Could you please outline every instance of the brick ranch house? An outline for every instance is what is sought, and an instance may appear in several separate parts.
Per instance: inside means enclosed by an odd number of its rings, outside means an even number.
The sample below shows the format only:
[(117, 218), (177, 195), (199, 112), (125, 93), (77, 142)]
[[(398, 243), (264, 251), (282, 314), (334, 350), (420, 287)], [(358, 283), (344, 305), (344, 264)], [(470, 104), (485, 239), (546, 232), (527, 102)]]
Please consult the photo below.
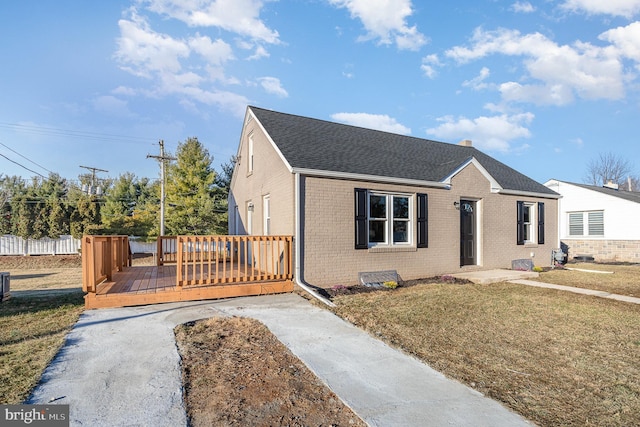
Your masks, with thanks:
[(229, 195), (229, 233), (243, 235), (294, 235), (296, 282), (322, 287), (357, 284), (360, 272), (395, 270), (403, 281), (445, 274), (495, 268), (510, 268), (513, 259), (533, 258), (535, 265), (550, 265), (552, 249), (558, 248), (558, 194), (478, 150), (468, 140), (456, 145), (362, 128), (248, 106), (244, 121)]
[(552, 179), (545, 183), (546, 186), (562, 195), (559, 204), (559, 236), (569, 255), (569, 259), (582, 256), (592, 257), (596, 261), (606, 262), (607, 261), (640, 263), (640, 228), (637, 224), (637, 218), (640, 218), (640, 192), (618, 190), (618, 185), (608, 184), (602, 187), (568, 182)]

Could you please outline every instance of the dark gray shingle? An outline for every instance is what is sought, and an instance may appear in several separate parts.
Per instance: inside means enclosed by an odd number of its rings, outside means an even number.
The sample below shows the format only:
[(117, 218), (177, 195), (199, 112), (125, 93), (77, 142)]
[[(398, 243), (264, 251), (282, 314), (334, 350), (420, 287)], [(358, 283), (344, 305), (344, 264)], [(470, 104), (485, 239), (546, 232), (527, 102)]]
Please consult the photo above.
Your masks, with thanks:
[(555, 192), (474, 148), (368, 129), (268, 110), (255, 107), (249, 107), (271, 137), (291, 166), (297, 168), (418, 180), (440, 182), (466, 161), (474, 157), (504, 189), (555, 195)]
[(577, 183), (565, 182), (565, 183), (577, 186), (583, 188), (587, 189), (611, 196), (620, 198), (629, 201), (633, 202), (640, 203), (640, 192), (632, 192), (612, 189), (603, 187)]

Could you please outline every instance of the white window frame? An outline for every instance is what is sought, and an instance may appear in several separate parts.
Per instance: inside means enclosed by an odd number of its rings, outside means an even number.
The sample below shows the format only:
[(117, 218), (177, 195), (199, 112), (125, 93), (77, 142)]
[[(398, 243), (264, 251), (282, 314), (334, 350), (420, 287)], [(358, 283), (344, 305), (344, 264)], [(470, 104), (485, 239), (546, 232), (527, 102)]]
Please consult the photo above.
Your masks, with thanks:
[(263, 235), (271, 235), (271, 210), (270, 195), (268, 194), (263, 196)]
[(247, 174), (252, 174), (254, 170), (254, 144), (253, 133), (251, 133), (248, 137), (247, 158), (248, 156), (247, 165)]
[[(593, 211), (583, 211), (567, 212), (567, 229), (568, 237), (604, 237), (605, 233), (604, 226), (604, 210), (597, 210)], [(597, 228), (602, 229), (601, 233), (596, 231)], [(572, 233), (572, 224), (574, 229), (575, 233)]]
[(246, 205), (246, 216), (247, 220), (246, 227), (246, 234), (248, 235), (252, 235), (253, 233), (253, 213), (255, 208), (253, 203), (252, 201), (248, 201)]
[[(367, 191), (367, 231), (369, 247), (412, 247), (415, 243), (414, 235), (415, 223), (415, 216), (414, 211), (415, 195), (411, 194), (390, 192)], [(393, 201), (395, 197), (408, 199), (408, 218), (394, 218), (393, 205)], [(381, 197), (385, 198), (385, 218), (372, 218), (371, 213), (371, 197)], [(394, 242), (393, 229), (394, 221), (407, 222), (407, 242)], [(371, 222), (384, 222), (384, 241), (376, 242), (371, 242)]]
[(529, 214), (529, 221), (524, 220), (526, 216), (523, 212), (524, 237), (524, 244), (530, 244), (537, 243), (537, 238), (536, 234), (537, 226), (537, 203), (533, 202), (523, 202), (523, 209), (528, 210)]

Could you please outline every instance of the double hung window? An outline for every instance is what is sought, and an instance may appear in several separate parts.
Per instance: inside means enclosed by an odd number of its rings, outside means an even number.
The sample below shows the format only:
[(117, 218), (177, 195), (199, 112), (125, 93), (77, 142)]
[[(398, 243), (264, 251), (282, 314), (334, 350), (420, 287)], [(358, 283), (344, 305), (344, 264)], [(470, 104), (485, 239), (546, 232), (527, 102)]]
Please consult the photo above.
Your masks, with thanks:
[(545, 233), (544, 220), (545, 222), (544, 207), (544, 203), (538, 202), (531, 202), (517, 201), (517, 245), (534, 244), (544, 244)]
[(411, 222), (410, 219), (410, 207), (411, 201), (410, 197), (405, 195), (383, 194), (369, 193), (369, 243), (374, 244), (393, 245), (410, 243)]
[(406, 194), (369, 191), (365, 189), (356, 189), (356, 236), (356, 249), (364, 249), (379, 246), (398, 247), (406, 246), (427, 247), (427, 194)]

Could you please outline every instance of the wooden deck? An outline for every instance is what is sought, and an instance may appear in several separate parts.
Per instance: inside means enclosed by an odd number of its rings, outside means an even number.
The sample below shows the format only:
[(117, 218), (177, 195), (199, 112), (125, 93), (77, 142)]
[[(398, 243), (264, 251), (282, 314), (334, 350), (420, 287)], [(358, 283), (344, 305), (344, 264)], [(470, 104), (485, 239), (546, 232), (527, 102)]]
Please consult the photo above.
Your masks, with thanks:
[(293, 284), (291, 280), (281, 281), (239, 282), (216, 284), (181, 286), (176, 286), (176, 265), (165, 265), (163, 266), (134, 266), (113, 274), (112, 281), (108, 281), (98, 285), (95, 293), (88, 293), (85, 297), (85, 305), (86, 309), (132, 306), (171, 302), (216, 299), (243, 296), (271, 294), (289, 292), (293, 291)]
[(132, 306), (183, 301), (189, 301), (281, 293), (293, 291), (291, 236), (184, 236), (172, 237), (176, 243), (168, 245), (178, 250), (175, 261), (165, 253), (162, 257), (163, 262), (174, 262), (155, 266), (131, 266), (131, 259), (128, 254), (128, 241), (126, 236), (84, 236), (83, 241), (83, 289), (86, 293), (85, 304), (86, 309)]

